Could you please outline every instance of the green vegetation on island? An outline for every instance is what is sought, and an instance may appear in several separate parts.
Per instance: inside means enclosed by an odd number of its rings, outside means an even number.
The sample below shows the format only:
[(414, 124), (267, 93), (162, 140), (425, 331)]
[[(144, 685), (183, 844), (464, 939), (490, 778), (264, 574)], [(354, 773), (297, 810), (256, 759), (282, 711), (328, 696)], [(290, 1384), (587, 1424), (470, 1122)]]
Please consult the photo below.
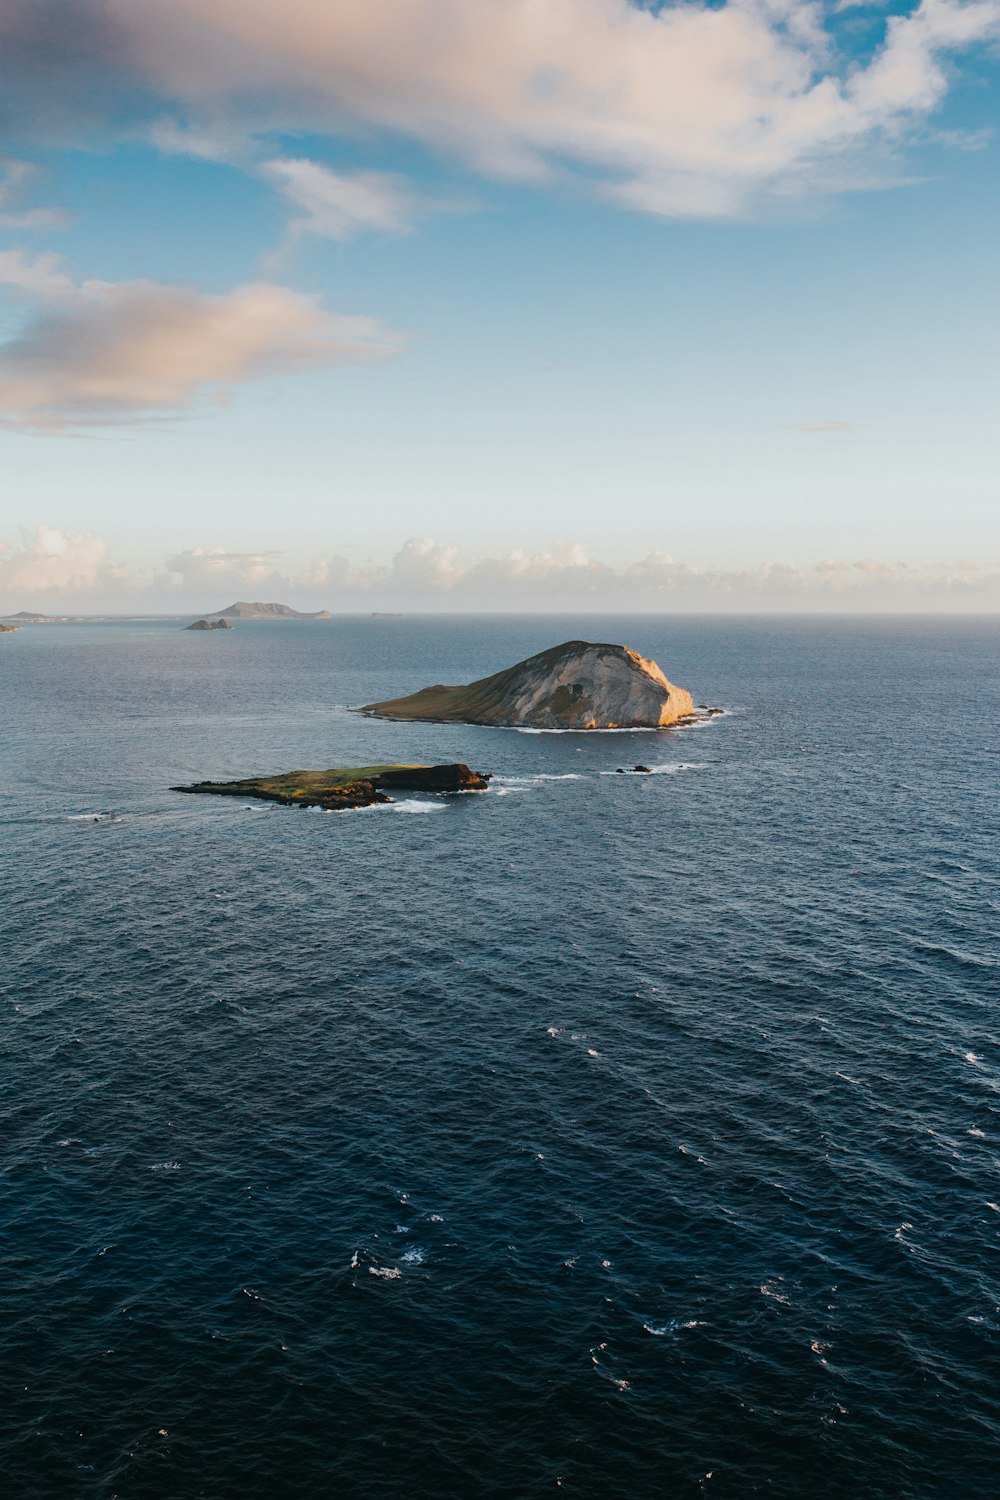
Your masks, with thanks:
[(319, 770), (300, 770), (273, 776), (242, 779), (224, 782), (207, 781), (170, 788), (180, 792), (256, 798), (291, 806), (318, 806), (328, 810), (340, 810), (390, 802), (389, 790), (411, 790), (439, 793), (485, 790), (491, 777), (471, 771), (463, 762), (445, 765), (393, 764)]

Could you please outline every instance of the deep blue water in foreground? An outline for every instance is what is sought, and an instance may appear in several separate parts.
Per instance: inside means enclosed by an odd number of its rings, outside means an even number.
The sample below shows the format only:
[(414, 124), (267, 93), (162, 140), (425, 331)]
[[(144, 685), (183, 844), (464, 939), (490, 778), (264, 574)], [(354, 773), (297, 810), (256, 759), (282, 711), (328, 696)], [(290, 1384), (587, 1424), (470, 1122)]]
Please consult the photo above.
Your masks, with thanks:
[[(3, 810), (0, 1413), (5, 1493), (20, 1498), (343, 1497), (948, 1497), (995, 1494), (1000, 1463), (1000, 1097), (997, 742), (999, 620), (478, 618), (241, 625), (227, 635), (184, 634), (174, 622), (36, 627), (0, 639)], [(576, 635), (629, 642), (727, 716), (687, 732), (593, 735), (371, 723), (343, 706), (483, 674)], [(407, 758), (467, 762), (497, 775), (489, 793), (342, 815), (173, 795), (172, 782)], [(606, 775), (642, 760), (660, 775)]]

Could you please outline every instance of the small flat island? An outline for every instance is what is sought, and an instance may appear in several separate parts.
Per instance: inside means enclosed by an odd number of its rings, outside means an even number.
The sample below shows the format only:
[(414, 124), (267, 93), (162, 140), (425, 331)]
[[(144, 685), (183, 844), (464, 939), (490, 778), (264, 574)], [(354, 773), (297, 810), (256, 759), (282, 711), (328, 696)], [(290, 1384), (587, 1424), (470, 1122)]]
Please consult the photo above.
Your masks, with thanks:
[(344, 810), (391, 802), (389, 791), (419, 791), (435, 793), (449, 793), (487, 790), (490, 775), (475, 772), (462, 762), (442, 765), (395, 764), (321, 770), (301, 770), (274, 776), (222, 782), (208, 781), (170, 788), (179, 792), (255, 798), (298, 807), (317, 806), (327, 810)]

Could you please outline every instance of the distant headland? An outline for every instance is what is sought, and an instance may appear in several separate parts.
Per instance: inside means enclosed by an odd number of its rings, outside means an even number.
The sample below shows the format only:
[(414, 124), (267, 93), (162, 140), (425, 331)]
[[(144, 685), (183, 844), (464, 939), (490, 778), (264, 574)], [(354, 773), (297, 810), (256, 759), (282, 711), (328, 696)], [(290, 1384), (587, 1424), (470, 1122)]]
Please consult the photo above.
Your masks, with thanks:
[(326, 810), (345, 810), (392, 802), (389, 790), (412, 790), (435, 793), (448, 793), (486, 790), (491, 777), (487, 774), (473, 772), (464, 762), (442, 765), (394, 764), (347, 768), (335, 768), (319, 771), (301, 770), (275, 776), (222, 782), (208, 781), (170, 788), (179, 792), (255, 798), (292, 806), (318, 806)]
[(488, 677), (463, 686), (435, 685), (404, 697), (366, 705), (359, 711), (376, 717), (398, 720), (423, 720), (548, 729), (582, 730), (665, 727), (701, 718), (688, 691), (671, 683), (657, 665), (626, 646), (575, 640), (546, 650)]
[(233, 620), (262, 620), (307, 619), (326, 620), (332, 618), (331, 612), (326, 610), (310, 613), (300, 612), (282, 603), (255, 601), (244, 601), (240, 600), (223, 609), (211, 612), (211, 617)]

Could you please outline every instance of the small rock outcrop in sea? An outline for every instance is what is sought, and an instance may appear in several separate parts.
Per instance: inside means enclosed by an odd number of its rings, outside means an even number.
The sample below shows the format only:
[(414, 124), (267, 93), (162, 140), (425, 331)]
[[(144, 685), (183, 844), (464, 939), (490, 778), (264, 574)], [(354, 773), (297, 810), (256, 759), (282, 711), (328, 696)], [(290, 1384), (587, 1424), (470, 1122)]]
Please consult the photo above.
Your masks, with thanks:
[(13, 625), (0, 623), (0, 633), (15, 633), (20, 627)]
[(208, 781), (170, 788), (179, 792), (255, 798), (293, 806), (318, 806), (328, 810), (343, 810), (391, 802), (390, 790), (402, 790), (445, 793), (487, 790), (491, 776), (472, 771), (464, 762), (433, 766), (409, 765), (381, 765), (351, 768), (333, 768), (323, 771), (297, 771), (276, 776), (223, 782)]
[(360, 712), (387, 719), (440, 721), (549, 729), (594, 729), (663, 727), (699, 717), (689, 693), (669, 682), (657, 664), (623, 645), (570, 641), (531, 657), (489, 677), (464, 686), (432, 686), (408, 696), (367, 705)]
[(194, 631), (227, 630), (232, 628), (228, 620), (220, 618), (215, 621), (210, 621), (205, 619), (201, 619), (183, 628)]

